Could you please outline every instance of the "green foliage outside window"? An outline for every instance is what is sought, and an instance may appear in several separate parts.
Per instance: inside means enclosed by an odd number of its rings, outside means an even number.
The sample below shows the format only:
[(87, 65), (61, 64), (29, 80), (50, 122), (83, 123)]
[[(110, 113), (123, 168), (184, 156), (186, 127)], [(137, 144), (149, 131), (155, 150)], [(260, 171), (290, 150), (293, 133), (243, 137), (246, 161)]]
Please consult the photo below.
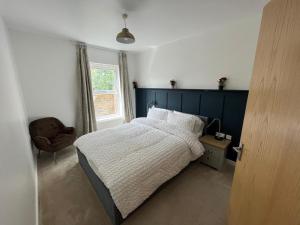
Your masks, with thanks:
[(92, 86), (93, 90), (97, 91), (98, 90), (113, 90), (115, 89), (114, 85), (116, 76), (115, 75), (115, 71), (112, 69), (106, 69), (96, 68), (92, 68), (91, 70)]

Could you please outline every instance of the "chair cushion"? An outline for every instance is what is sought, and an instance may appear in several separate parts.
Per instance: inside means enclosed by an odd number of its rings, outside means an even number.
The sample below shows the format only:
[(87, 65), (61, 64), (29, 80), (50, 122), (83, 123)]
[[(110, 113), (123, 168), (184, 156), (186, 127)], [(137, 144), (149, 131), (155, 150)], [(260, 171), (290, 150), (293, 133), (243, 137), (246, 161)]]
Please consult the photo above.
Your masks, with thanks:
[(74, 135), (70, 134), (58, 134), (57, 136), (51, 139), (50, 138), (51, 143), (51, 147), (55, 149), (60, 149), (66, 147), (70, 145), (72, 145), (75, 140), (75, 139)]

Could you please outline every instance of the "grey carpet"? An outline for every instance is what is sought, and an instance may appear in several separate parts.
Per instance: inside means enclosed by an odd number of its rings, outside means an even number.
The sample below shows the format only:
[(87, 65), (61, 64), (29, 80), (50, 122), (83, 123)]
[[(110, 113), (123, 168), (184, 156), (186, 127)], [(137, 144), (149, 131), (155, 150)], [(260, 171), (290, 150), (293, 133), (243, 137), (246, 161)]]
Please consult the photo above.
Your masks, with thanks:
[[(228, 165), (220, 172), (203, 165), (198, 162), (194, 162), (157, 192), (131, 215), (127, 219), (123, 224), (126, 225), (226, 225), (226, 215), (231, 183), (233, 175), (233, 167)], [(39, 215), (40, 225), (111, 225), (110, 221), (103, 208), (86, 176), (78, 163), (77, 156), (74, 149), (71, 147), (57, 154), (57, 164), (53, 162), (52, 154), (43, 153), (38, 161), (39, 195), (39, 207), (40, 211)]]

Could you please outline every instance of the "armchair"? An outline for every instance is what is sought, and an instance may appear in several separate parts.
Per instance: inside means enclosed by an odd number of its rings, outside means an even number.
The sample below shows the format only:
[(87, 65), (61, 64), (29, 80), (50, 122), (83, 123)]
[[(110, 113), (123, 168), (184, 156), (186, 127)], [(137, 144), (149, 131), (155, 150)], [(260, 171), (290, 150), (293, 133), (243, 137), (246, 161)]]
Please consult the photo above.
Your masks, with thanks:
[(71, 127), (65, 127), (64, 124), (57, 119), (53, 117), (48, 117), (46, 118), (39, 119), (31, 122), (29, 126), (29, 130), (31, 138), (36, 147), (38, 148), (39, 152), (38, 156), (40, 156), (40, 152), (41, 150), (53, 153), (54, 161), (56, 160), (56, 152), (61, 150), (70, 145), (72, 145), (76, 138), (75, 128)]

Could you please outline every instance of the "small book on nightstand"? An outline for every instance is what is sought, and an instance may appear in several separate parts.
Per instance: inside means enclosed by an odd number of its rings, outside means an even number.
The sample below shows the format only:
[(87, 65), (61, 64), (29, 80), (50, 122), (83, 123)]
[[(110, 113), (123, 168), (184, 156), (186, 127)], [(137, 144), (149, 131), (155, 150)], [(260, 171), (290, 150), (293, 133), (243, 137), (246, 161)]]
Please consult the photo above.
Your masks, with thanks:
[(222, 170), (227, 150), (229, 145), (231, 141), (226, 139), (222, 140), (216, 140), (214, 136), (210, 135), (205, 135), (199, 139), (202, 144), (204, 145), (205, 151), (203, 156), (201, 156), (200, 161), (205, 164), (218, 170)]

